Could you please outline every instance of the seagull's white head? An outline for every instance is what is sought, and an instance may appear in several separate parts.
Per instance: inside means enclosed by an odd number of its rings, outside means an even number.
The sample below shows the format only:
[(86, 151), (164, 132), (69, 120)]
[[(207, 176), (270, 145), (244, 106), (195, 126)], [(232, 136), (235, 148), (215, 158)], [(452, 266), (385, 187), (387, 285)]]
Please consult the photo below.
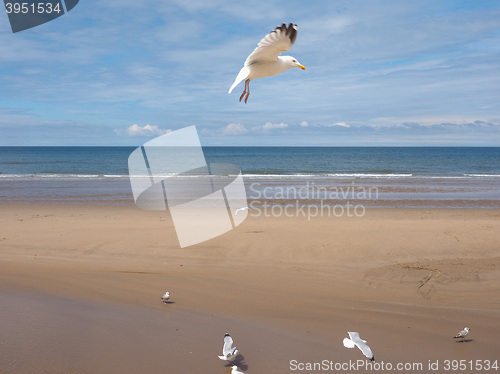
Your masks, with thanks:
[(302, 70), (306, 70), (305, 66), (304, 66), (298, 62), (298, 60), (291, 56), (280, 56), (280, 57), (285, 63), (289, 68), (298, 67), (302, 69)]
[(467, 332), (469, 332), (470, 328), (469, 327), (465, 327), (464, 330)]

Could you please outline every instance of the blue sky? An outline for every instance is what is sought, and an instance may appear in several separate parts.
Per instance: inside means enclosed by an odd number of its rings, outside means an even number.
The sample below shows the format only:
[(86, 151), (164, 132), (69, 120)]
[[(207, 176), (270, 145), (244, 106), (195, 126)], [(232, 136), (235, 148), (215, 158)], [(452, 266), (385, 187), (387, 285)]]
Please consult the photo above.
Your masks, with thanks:
[[(138, 145), (165, 132), (196, 124), (203, 145), (392, 145), (457, 145), (500, 146), (500, 1), (425, 0), (419, 1), (284, 1), (240, 2), (221, 0), (180, 0), (155, 2), (135, 0), (81, 0), (77, 7), (63, 17), (29, 30), (12, 34), (6, 13), (0, 17), (0, 145)], [(280, 75), (252, 81), (250, 98), (246, 105), (237, 101), (243, 89), (242, 83), (228, 96), (228, 90), (246, 58), (262, 37), (283, 22), (298, 23), (298, 38), (288, 54), (298, 59), (308, 70), (292, 69)]]

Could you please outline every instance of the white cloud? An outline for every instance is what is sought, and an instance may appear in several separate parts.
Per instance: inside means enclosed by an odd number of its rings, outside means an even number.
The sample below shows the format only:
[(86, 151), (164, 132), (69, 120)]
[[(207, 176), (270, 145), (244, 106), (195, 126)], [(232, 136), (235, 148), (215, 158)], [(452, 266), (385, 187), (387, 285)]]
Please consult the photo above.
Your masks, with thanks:
[(124, 130), (116, 129), (114, 130), (116, 134), (121, 135), (125, 134), (129, 136), (148, 136), (155, 135), (159, 136), (173, 131), (170, 129), (165, 130), (161, 129), (157, 126), (146, 125), (141, 127), (135, 123)]
[(270, 122), (268, 122), (264, 124), (266, 125), (261, 126), (263, 127), (261, 128), (266, 131), (268, 130), (277, 129), (281, 129), (289, 127), (287, 126), (289, 125), (282, 122), (278, 124), (274, 124)]
[(231, 123), (232, 124), (229, 124), (222, 130), (222, 134), (225, 135), (241, 135), (247, 133), (247, 130), (244, 125)]
[(300, 126), (304, 127), (308, 127), (309, 126), (308, 122), (304, 121), (300, 123)]
[(347, 124), (343, 122), (336, 122), (338, 123), (334, 123), (325, 125), (325, 127), (338, 127), (336, 126), (341, 127), (350, 128), (350, 125)]

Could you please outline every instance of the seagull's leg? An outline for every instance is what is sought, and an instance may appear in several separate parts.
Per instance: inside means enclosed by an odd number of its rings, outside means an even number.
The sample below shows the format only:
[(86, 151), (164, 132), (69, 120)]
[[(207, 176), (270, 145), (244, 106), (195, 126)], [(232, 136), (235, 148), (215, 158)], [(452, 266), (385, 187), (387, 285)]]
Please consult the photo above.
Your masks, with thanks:
[(247, 89), (247, 93), (244, 101), (246, 105), (250, 92), (249, 87), (249, 82), (251, 81), (247, 79), (246, 84)]
[(249, 82), (248, 78), (245, 82), (244, 90), (240, 97), (239, 101), (241, 102), (241, 101), (247, 92), (247, 86)]

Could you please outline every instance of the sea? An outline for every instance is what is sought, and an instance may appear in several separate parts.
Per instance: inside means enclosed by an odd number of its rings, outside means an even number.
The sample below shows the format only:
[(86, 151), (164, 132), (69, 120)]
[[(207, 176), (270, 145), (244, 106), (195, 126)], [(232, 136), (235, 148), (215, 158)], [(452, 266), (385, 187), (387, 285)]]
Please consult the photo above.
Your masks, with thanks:
[[(500, 208), (500, 147), (202, 147), (207, 163), (232, 163), (242, 171), (248, 200), (264, 204), (270, 201), (283, 204), (298, 201), (302, 204), (321, 202), (325, 204), (362, 204), (367, 207), (480, 208)], [(133, 205), (134, 199), (129, 179), (128, 158), (137, 147), (115, 146), (59, 146), (21, 147), (0, 147), (0, 203), (44, 204)]]

